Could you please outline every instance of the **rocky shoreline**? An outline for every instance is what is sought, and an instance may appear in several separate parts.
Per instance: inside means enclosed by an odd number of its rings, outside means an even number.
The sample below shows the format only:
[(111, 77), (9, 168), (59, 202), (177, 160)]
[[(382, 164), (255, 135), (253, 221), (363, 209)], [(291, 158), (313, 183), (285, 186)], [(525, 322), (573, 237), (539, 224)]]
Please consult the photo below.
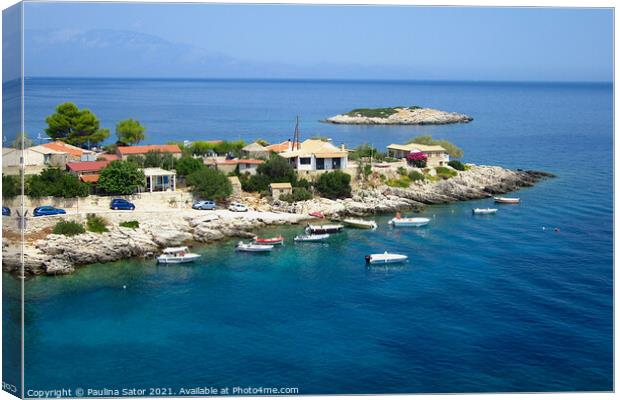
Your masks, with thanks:
[[(271, 225), (298, 224), (311, 219), (310, 212), (323, 212), (327, 218), (336, 220), (346, 216), (360, 216), (415, 209), (419, 210), (428, 205), (484, 198), (534, 185), (537, 181), (553, 175), (541, 172), (513, 170), (490, 166), (477, 166), (450, 179), (434, 182), (417, 183), (406, 189), (383, 186), (371, 189), (359, 189), (354, 191), (352, 198), (335, 200), (321, 198), (290, 204), (285, 202), (261, 200), (254, 211), (246, 213), (234, 213), (223, 210), (211, 212), (198, 212), (191, 210), (180, 210), (164, 219), (155, 218), (151, 215), (135, 216), (141, 221), (138, 229), (124, 228), (112, 223), (107, 233), (86, 233), (74, 236), (49, 234), (42, 238), (25, 244), (24, 262), (26, 275), (44, 274), (53, 275), (73, 273), (77, 266), (159, 254), (160, 248), (194, 242), (206, 243), (232, 237), (250, 238), (254, 236), (253, 231)], [(3, 271), (18, 273), (21, 265), (18, 251), (5, 244), (3, 248)]]
[(327, 118), (323, 122), (338, 124), (365, 125), (437, 125), (459, 123), (468, 123), (474, 119), (469, 116), (454, 112), (447, 112), (429, 108), (394, 108), (392, 114), (380, 117), (376, 116), (367, 116), (362, 113), (355, 113), (355, 111), (345, 114), (341, 114)]

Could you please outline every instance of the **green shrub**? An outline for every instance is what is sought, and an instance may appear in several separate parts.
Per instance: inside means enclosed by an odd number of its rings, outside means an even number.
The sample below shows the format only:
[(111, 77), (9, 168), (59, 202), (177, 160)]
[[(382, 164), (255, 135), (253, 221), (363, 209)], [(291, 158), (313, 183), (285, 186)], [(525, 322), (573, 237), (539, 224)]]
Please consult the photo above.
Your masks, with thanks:
[(464, 171), (466, 170), (465, 165), (461, 162), (457, 160), (452, 160), (448, 162), (448, 165), (454, 169), (460, 171)]
[(197, 196), (201, 198), (220, 200), (224, 199), (231, 195), (233, 190), (231, 182), (226, 175), (221, 172), (209, 167), (203, 166), (202, 168), (190, 174), (186, 179), (187, 184), (192, 188), (192, 192)]
[(425, 175), (417, 171), (410, 171), (408, 175), (408, 178), (412, 181), (421, 181), (425, 180)]
[(435, 169), (437, 173), (437, 176), (444, 179), (448, 179), (457, 175), (458, 174), (456, 171), (446, 167), (436, 167)]
[(145, 185), (145, 176), (139, 165), (131, 161), (116, 160), (107, 165), (100, 173), (100, 177), (97, 184), (98, 188), (109, 194), (118, 194), (123, 195), (132, 194), (140, 187)]
[(53, 230), (53, 234), (60, 234), (68, 236), (71, 236), (83, 233), (85, 232), (83, 225), (77, 222), (73, 221), (59, 221), (55, 226)]
[(11, 198), (21, 194), (21, 186), (20, 177), (16, 175), (6, 175), (2, 174), (2, 197), (7, 198)]
[(351, 197), (351, 185), (350, 187), (351, 176), (341, 171), (335, 171), (333, 172), (327, 172), (320, 175), (314, 186), (319, 193), (323, 196), (332, 199)]
[(402, 176), (406, 176), (407, 174), (407, 169), (404, 167), (398, 167), (397, 172), (398, 174)]
[(309, 200), (313, 198), (312, 194), (309, 190), (299, 187), (295, 187), (297, 188), (293, 188), (293, 192), (290, 194), (282, 195), (278, 198), (281, 200), (290, 203), (301, 201)]
[(127, 228), (135, 229), (139, 228), (139, 222), (135, 220), (131, 220), (129, 221), (125, 221), (120, 223), (119, 226)]
[(26, 182), (25, 194), (31, 197), (45, 197), (50, 196), (67, 198), (78, 197), (86, 197), (89, 193), (89, 185), (80, 181), (79, 177), (56, 168), (46, 168), (38, 175), (29, 176)]
[(89, 213), (87, 216), (87, 220), (86, 225), (88, 231), (98, 233), (108, 232), (109, 231), (106, 226), (107, 222), (104, 218), (95, 214)]
[(389, 186), (394, 187), (408, 188), (409, 187), (411, 182), (408, 176), (402, 176), (402, 174), (399, 178), (395, 179), (390, 179), (385, 183)]

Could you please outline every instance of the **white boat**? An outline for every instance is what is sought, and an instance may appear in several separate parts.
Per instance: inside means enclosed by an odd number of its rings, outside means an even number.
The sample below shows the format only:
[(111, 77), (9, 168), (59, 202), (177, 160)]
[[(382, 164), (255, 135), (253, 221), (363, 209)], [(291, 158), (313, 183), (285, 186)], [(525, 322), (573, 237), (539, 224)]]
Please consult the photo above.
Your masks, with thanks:
[(326, 234), (315, 234), (299, 235), (294, 238), (294, 241), (299, 242), (320, 242), (325, 240), (329, 238), (331, 234), (324, 233)]
[(313, 225), (309, 224), (305, 229), (306, 233), (311, 234), (337, 233), (338, 232), (342, 231), (343, 227), (344, 226), (340, 224), (318, 225)]
[(419, 227), (427, 225), (430, 222), (430, 218), (416, 217), (395, 217), (388, 222), (395, 227)]
[(185, 246), (181, 247), (175, 247), (165, 248), (160, 256), (157, 257), (157, 262), (164, 264), (172, 264), (185, 263), (192, 262), (201, 257), (200, 254), (190, 253), (188, 247)]
[(520, 203), (520, 198), (516, 198), (500, 197), (494, 197), (494, 199), (496, 203), (511, 204), (516, 204)]
[(376, 229), (378, 224), (374, 221), (370, 221), (362, 219), (350, 218), (347, 219), (344, 219), (343, 222), (347, 225), (355, 228), (366, 229)]
[(237, 245), (236, 249), (238, 250), (236, 251), (253, 252), (268, 252), (273, 250), (274, 246), (272, 245), (268, 245), (252, 243), (245, 243), (241, 240)]
[(491, 208), (474, 208), (472, 211), (473, 214), (495, 214), (498, 210), (499, 209)]
[(365, 257), (366, 262), (370, 264), (382, 264), (399, 263), (404, 262), (408, 260), (408, 256), (392, 253), (388, 253), (387, 251), (381, 254), (370, 254)]

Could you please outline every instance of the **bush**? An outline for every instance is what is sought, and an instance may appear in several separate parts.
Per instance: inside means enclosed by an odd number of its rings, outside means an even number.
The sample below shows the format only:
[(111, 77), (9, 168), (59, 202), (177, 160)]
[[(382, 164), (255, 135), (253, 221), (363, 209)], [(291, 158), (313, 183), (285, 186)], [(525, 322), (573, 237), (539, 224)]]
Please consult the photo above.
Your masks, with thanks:
[(232, 184), (226, 175), (221, 172), (209, 167), (204, 166), (200, 169), (190, 174), (186, 179), (187, 184), (192, 187), (192, 192), (199, 197), (208, 199), (223, 200), (232, 194)]
[(86, 225), (88, 231), (98, 233), (108, 232), (109, 231), (106, 226), (107, 222), (104, 218), (95, 214), (89, 213), (87, 216), (87, 221)]
[(107, 193), (112, 194), (126, 195), (134, 192), (141, 186), (145, 185), (145, 177), (143, 171), (139, 169), (138, 165), (129, 161), (116, 160), (118, 161), (113, 161), (101, 171), (97, 187)]
[(177, 174), (184, 177), (189, 175), (194, 172), (200, 169), (204, 166), (202, 159), (184, 156), (177, 160), (175, 166)]
[(422, 168), (426, 167), (427, 161), (428, 158), (426, 154), (422, 152), (413, 152), (408, 154), (406, 158), (409, 165), (411, 165), (418, 168)]
[(332, 199), (351, 197), (351, 185), (350, 187), (351, 176), (341, 171), (335, 171), (333, 172), (327, 172), (320, 175), (314, 186), (322, 196)]
[(407, 174), (407, 169), (403, 167), (398, 167), (397, 172), (398, 174), (402, 176), (406, 176)]
[(247, 192), (260, 192), (267, 191), (269, 186), (271, 182), (268, 176), (258, 174), (254, 175), (244, 174), (239, 177), (243, 190)]
[(129, 221), (125, 221), (120, 223), (119, 226), (127, 228), (135, 229), (139, 228), (139, 222), (135, 220), (131, 220)]
[(53, 234), (60, 234), (68, 236), (72, 236), (86, 232), (82, 224), (72, 221), (59, 221), (55, 226), (53, 230)]
[(454, 169), (460, 171), (464, 171), (466, 170), (465, 165), (461, 162), (457, 160), (452, 160), (448, 162), (448, 165)]
[(25, 191), (26, 195), (33, 197), (45, 197), (50, 196), (67, 198), (78, 197), (86, 197), (89, 193), (89, 185), (80, 181), (79, 177), (56, 168), (46, 168), (38, 175), (30, 176), (27, 181)]
[(408, 176), (402, 176), (402, 174), (399, 178), (395, 179), (390, 179), (385, 183), (389, 186), (394, 187), (408, 188), (409, 187), (411, 182)]
[(421, 181), (425, 180), (425, 175), (417, 171), (410, 171), (408, 175), (408, 178), (412, 181)]
[(20, 177), (16, 175), (6, 175), (2, 174), (2, 196), (5, 198), (11, 198), (21, 194), (21, 188)]
[(308, 190), (304, 188), (300, 187), (294, 187), (292, 194), (281, 195), (278, 199), (291, 203), (301, 201), (309, 200), (313, 198), (312, 193)]
[(444, 179), (448, 179), (457, 175), (458, 173), (455, 171), (449, 168), (445, 167), (436, 167), (435, 169), (437, 173), (437, 176)]

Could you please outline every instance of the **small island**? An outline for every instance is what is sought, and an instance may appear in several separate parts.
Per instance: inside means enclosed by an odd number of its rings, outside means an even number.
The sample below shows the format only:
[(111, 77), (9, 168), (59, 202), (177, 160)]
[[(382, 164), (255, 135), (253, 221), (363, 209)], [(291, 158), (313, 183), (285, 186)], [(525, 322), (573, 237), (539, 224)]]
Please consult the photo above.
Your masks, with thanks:
[(472, 117), (462, 114), (454, 112), (447, 112), (429, 108), (425, 108), (413, 105), (415, 106), (403, 106), (383, 108), (363, 108), (355, 109), (347, 113), (330, 117), (323, 121), (328, 123), (339, 124), (368, 125), (434, 125), (458, 123), (466, 123), (472, 121)]

